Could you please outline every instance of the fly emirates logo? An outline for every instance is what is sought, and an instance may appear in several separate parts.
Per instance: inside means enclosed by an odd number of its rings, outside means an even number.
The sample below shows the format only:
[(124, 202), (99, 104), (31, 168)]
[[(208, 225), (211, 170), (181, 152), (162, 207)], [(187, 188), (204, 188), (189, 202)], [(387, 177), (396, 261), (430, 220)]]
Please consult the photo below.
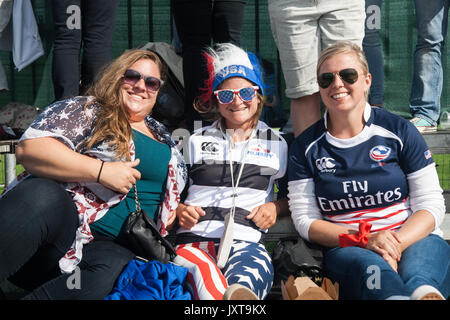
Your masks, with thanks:
[(355, 196), (352, 194), (361, 192), (368, 193), (368, 180), (361, 181), (351, 180), (342, 182), (343, 191), (348, 196), (346, 198), (330, 200), (323, 197), (318, 197), (318, 201), (319, 205), (324, 212), (345, 210), (350, 209), (364, 208), (393, 202), (403, 198), (399, 187), (393, 190), (389, 190), (384, 192), (379, 191), (374, 194), (367, 194), (359, 196)]

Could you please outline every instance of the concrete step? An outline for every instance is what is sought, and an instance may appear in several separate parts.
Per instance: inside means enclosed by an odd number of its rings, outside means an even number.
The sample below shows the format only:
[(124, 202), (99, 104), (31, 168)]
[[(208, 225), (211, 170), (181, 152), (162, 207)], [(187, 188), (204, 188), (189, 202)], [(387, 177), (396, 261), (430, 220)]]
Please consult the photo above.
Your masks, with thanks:
[(450, 130), (439, 130), (439, 131), (432, 133), (424, 133), (423, 136), (426, 142), (432, 153), (437, 154), (446, 154), (450, 153)]

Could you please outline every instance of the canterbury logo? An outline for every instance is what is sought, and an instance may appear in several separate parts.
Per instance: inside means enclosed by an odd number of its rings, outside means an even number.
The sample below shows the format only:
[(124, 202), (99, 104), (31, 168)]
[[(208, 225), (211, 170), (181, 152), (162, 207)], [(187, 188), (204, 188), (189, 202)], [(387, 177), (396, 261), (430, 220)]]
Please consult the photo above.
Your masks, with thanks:
[(333, 168), (336, 166), (335, 165), (334, 161), (336, 161), (332, 158), (327, 157), (323, 157), (321, 158), (316, 160), (316, 165), (320, 172), (331, 172), (333, 173), (337, 170)]
[(201, 150), (205, 152), (212, 153), (217, 153), (219, 151), (217, 147), (218, 145), (218, 143), (214, 142), (203, 142), (201, 145)]

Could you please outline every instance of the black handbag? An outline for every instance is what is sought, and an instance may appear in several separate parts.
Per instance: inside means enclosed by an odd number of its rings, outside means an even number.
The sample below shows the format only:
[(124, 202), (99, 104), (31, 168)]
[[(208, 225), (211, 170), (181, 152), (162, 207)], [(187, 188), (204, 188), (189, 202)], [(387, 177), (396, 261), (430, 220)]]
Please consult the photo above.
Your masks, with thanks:
[(176, 255), (175, 250), (171, 243), (161, 235), (157, 228), (155, 223), (141, 207), (138, 198), (136, 184), (134, 187), (135, 193), (136, 207), (135, 211), (129, 214), (123, 226), (121, 234), (121, 239), (126, 247), (132, 251), (139, 258), (143, 258), (148, 261), (153, 260), (157, 260), (163, 263), (167, 263), (173, 260)]

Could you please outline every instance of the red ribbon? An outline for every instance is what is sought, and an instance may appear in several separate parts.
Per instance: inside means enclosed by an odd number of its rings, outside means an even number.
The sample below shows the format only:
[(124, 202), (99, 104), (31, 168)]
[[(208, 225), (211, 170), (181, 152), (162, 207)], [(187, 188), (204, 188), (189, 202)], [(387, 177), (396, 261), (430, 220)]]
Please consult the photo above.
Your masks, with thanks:
[(359, 223), (359, 233), (355, 234), (339, 234), (339, 246), (341, 247), (358, 246), (362, 248), (366, 247), (368, 240), (368, 239), (367, 235), (370, 234), (370, 230), (372, 226), (369, 222), (365, 221)]

